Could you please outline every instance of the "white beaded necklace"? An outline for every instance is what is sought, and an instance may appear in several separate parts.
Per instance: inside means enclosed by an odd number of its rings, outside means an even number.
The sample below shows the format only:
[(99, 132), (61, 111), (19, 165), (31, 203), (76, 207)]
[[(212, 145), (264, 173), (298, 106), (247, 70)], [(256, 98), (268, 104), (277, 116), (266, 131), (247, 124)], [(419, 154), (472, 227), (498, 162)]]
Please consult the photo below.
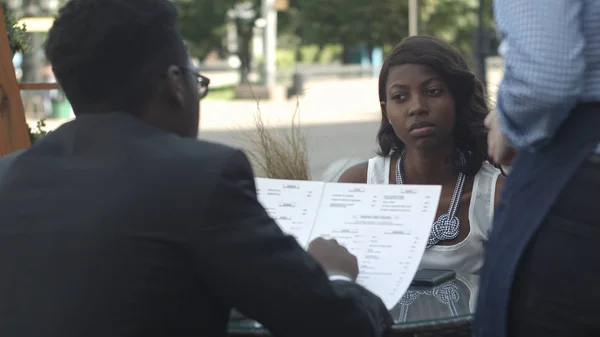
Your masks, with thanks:
[[(465, 180), (465, 175), (460, 171), (458, 178), (449, 207), (448, 212), (441, 215), (439, 217), (434, 223), (432, 227), (426, 248), (430, 248), (432, 246), (437, 244), (441, 241), (450, 240), (457, 238), (460, 232), (460, 221), (456, 215), (457, 215), (458, 208)], [(405, 150), (403, 150), (397, 162), (396, 173), (396, 184), (403, 184), (402, 165), (405, 155)], [(465, 165), (465, 159), (463, 154), (459, 151), (459, 157), (462, 164)]]

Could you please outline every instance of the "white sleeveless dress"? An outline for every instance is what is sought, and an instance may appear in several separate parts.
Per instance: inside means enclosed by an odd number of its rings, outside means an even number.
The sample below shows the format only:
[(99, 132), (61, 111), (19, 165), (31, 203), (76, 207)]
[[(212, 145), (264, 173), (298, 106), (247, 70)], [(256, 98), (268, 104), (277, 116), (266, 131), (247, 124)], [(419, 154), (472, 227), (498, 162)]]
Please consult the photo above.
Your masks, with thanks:
[[(470, 232), (464, 240), (454, 245), (448, 246), (435, 245), (425, 250), (420, 269), (450, 269), (469, 274), (478, 274), (483, 264), (484, 244), (488, 239), (491, 230), (495, 201), (495, 195), (496, 183), (501, 171), (485, 161), (480, 170), (475, 176), (468, 215), (470, 226)], [(391, 158), (378, 156), (368, 160), (367, 184), (389, 184)]]

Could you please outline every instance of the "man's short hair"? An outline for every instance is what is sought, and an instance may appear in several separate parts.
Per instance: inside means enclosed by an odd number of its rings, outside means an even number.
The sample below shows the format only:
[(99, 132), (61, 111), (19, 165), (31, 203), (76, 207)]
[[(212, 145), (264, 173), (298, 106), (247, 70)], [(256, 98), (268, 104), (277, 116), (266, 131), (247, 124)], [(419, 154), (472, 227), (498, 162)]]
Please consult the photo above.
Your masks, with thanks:
[(185, 58), (186, 51), (176, 27), (177, 11), (169, 0), (70, 0), (61, 8), (52, 28), (49, 32), (45, 48), (46, 57), (51, 63), (55, 76), (75, 110), (99, 104), (108, 108), (136, 114), (143, 108), (155, 91), (158, 79), (164, 75), (169, 64), (179, 65)]

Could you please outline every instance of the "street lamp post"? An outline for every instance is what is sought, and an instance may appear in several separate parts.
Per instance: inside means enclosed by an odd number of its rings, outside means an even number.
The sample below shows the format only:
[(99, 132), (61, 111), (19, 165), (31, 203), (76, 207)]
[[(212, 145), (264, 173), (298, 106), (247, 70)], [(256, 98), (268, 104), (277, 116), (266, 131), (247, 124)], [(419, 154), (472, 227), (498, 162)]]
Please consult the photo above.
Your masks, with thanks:
[(418, 0), (409, 0), (409, 35), (412, 36), (418, 35)]
[(271, 88), (275, 86), (276, 82), (276, 54), (277, 32), (277, 17), (276, 0), (262, 0), (262, 16), (265, 21), (263, 45), (264, 49), (263, 57), (264, 57), (264, 83), (267, 88)]
[(487, 47), (486, 37), (485, 33), (484, 14), (484, 9), (485, 7), (484, 0), (479, 0), (478, 11), (478, 17), (477, 40), (477, 55), (478, 71), (480, 79), (483, 84), (485, 89), (487, 89), (487, 71), (486, 67)]

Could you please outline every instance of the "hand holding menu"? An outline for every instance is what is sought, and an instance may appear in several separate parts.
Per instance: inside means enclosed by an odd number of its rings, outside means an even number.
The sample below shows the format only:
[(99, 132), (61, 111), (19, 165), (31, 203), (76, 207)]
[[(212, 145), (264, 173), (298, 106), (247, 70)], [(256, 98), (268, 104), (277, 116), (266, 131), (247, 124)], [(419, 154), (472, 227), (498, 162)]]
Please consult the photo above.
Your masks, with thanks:
[(420, 185), (375, 185), (283, 180), (256, 178), (258, 199), (270, 215), (286, 233), (295, 236), (300, 245), (306, 248), (311, 241), (317, 237), (334, 238), (356, 256), (359, 262), (359, 274), (357, 282), (380, 297), (388, 308), (394, 307), (409, 287), (421, 261), (436, 213), (442, 186)]

